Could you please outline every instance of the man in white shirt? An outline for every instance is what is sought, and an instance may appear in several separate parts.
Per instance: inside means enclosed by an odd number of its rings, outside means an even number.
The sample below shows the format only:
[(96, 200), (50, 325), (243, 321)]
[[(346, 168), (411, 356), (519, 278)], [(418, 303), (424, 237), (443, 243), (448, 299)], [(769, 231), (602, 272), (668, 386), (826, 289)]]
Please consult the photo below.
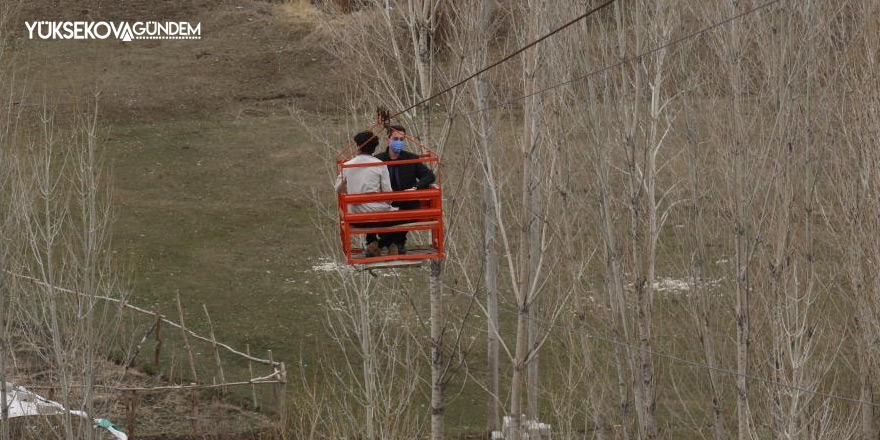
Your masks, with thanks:
[[(344, 168), (336, 180), (335, 191), (353, 194), (392, 192), (388, 168), (384, 165)], [(345, 165), (371, 163), (381, 163), (382, 161), (372, 155), (379, 143), (377, 136), (371, 132), (365, 131), (355, 135), (354, 140), (358, 147), (358, 155), (345, 162)], [(388, 202), (370, 202), (359, 204), (348, 205), (349, 213), (379, 212), (397, 210)], [(380, 255), (378, 238), (376, 234), (367, 234), (365, 251), (367, 258)], [(372, 223), (371, 226), (389, 226), (386, 224)], [(356, 225), (352, 226), (367, 226), (365, 225)]]

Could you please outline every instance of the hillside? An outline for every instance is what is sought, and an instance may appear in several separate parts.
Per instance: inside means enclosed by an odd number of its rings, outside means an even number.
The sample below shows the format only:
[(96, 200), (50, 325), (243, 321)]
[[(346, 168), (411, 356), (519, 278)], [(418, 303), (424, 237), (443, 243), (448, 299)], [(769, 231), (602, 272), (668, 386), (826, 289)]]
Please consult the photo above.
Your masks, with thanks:
[[(341, 89), (332, 79), (338, 77), (317, 39), (313, 38), (312, 8), (255, 1), (152, 2), (146, 1), (24, 2), (12, 27), (16, 75), (14, 86), (23, 90), (25, 105), (36, 109), (44, 96), (60, 121), (69, 121), (75, 110), (92, 106), (96, 91), (102, 147), (111, 176), (114, 211), (112, 247), (115, 260), (133, 287), (131, 302), (150, 308), (157, 303), (164, 311), (174, 310), (174, 291), (180, 291), (190, 326), (203, 332), (207, 328), (200, 306), (206, 304), (214, 317), (218, 339), (243, 349), (246, 343), (258, 354), (272, 348), (280, 359), (294, 365), (303, 355), (306, 363), (316, 347), (314, 335), (322, 330), (322, 315), (314, 312), (322, 296), (312, 267), (321, 263), (327, 254), (313, 235), (312, 189), (330, 181), (324, 153), (315, 151), (303, 126), (290, 117), (293, 107), (306, 112), (309, 122), (337, 128), (340, 114), (334, 106)], [(140, 20), (145, 19), (200, 21), (203, 38), (197, 41), (30, 41), (21, 38), (26, 20)], [(246, 371), (246, 365), (230, 361), (232, 372)]]
[[(548, 422), (555, 438), (715, 438), (876, 439), (880, 322), (880, 245), (880, 186), (878, 29), (880, 6), (876, 1), (605, 1), (325, 0), (62, 1), (21, 2), (10, 23), (0, 85), (8, 98), (0, 146), (0, 199), (0, 254), (0, 264), (40, 280), (114, 298), (146, 309), (139, 320), (40, 290), (10, 281), (10, 327), (32, 338), (46, 365), (58, 365), (57, 380), (90, 376), (95, 354), (120, 360), (160, 312), (249, 355), (219, 359), (210, 338), (191, 351), (172, 329), (160, 362), (141, 354), (135, 381), (217, 383), (221, 362), (228, 378), (254, 377), (249, 359), (271, 370), (285, 362), (287, 408), (274, 385), (249, 394), (249, 382), (226, 397), (216, 417), (245, 411), (261, 424), (265, 416), (248, 413), (257, 398), (282, 408), (283, 438), (486, 438), (507, 423), (507, 437)], [(366, 269), (343, 265), (333, 184), (337, 150), (369, 123), (378, 105), (404, 110), (392, 121), (406, 126), (411, 151), (422, 141), (439, 153), (445, 259), (410, 269)], [(38, 41), (25, 38), (23, 22), (37, 20), (147, 20), (200, 22), (200, 40)], [(458, 87), (446, 87), (549, 33), (550, 37)], [(145, 338), (144, 354), (163, 344)], [(423, 231), (410, 233), (411, 243), (427, 240)], [(380, 132), (378, 149), (392, 145)]]

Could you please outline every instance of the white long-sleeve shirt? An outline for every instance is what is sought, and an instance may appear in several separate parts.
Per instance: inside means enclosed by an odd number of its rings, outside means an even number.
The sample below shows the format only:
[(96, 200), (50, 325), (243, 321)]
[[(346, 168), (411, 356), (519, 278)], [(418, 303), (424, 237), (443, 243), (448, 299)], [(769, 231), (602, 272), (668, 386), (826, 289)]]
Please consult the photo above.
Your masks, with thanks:
[[(372, 166), (351, 168), (344, 168), (336, 180), (335, 189), (338, 193), (342, 185), (343, 175), (346, 183), (346, 193), (351, 194), (386, 192), (392, 191), (388, 169), (385, 165)], [(388, 202), (371, 202), (367, 203), (349, 205), (349, 213), (379, 212), (397, 210)], [(372, 155), (360, 154), (345, 162), (345, 164), (357, 164), (383, 162)]]

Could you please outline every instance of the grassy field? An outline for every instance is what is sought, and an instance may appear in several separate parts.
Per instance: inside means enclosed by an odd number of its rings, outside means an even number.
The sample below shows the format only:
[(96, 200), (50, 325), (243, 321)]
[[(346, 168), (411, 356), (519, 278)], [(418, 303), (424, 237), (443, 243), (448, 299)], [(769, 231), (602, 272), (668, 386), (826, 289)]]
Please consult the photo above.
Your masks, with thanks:
[[(322, 227), (335, 234), (333, 222), (316, 207), (333, 201), (329, 145), (340, 144), (358, 128), (338, 108), (343, 91), (331, 62), (311, 35), (310, 10), (291, 4), (204, 2), (198, 4), (87, 2), (81, 8), (40, 2), (24, 5), (21, 21), (99, 17), (106, 20), (139, 19), (148, 11), (151, 19), (177, 19), (202, 22), (202, 41), (158, 41), (125, 43), (105, 41), (14, 41), (20, 83), (32, 105), (44, 96), (62, 118), (71, 115), (98, 91), (99, 119), (115, 204), (112, 247), (117, 261), (134, 288), (131, 302), (149, 308), (156, 304), (164, 313), (176, 317), (175, 294), (179, 292), (185, 309), (187, 325), (201, 333), (208, 333), (202, 303), (210, 310), (218, 339), (242, 350), (247, 343), (255, 355), (264, 357), (267, 349), (291, 366), (291, 376), (314, 374), (315, 356), (335, 357), (325, 338), (325, 275), (312, 268), (334, 256), (333, 241), (316, 232)], [(476, 386), (459, 394), (460, 382), (449, 385), (457, 397), (447, 412), (452, 432), (477, 432), (483, 424)], [(227, 378), (244, 376), (247, 365), (227, 358)], [(196, 347), (199, 364), (211, 365), (209, 347)], [(166, 357), (175, 357), (179, 372), (183, 367), (180, 350), (166, 350)], [(301, 118), (291, 117), (290, 108), (301, 110)]]
[[(112, 176), (116, 218), (113, 228), (115, 252), (134, 280), (137, 303), (167, 305), (177, 289), (188, 306), (207, 303), (214, 314), (224, 317), (219, 334), (264, 347), (286, 345), (298, 330), (287, 322), (315, 326), (320, 317), (305, 310), (316, 303), (306, 275), (322, 252), (314, 239), (313, 190), (330, 184), (326, 151), (313, 149), (301, 124), (289, 116), (288, 105), (314, 110), (314, 105), (328, 100), (321, 91), (332, 90), (314, 74), (322, 68), (304, 41), (309, 29), (284, 10), (258, 1), (238, 6), (221, 2), (175, 7), (173, 1), (150, 6), (134, 3), (123, 9), (95, 3), (110, 10), (91, 10), (105, 18), (126, 18), (147, 10), (171, 18), (183, 16), (202, 23), (203, 41), (139, 42), (133, 45), (114, 42), (16, 42), (22, 87), (29, 89), (33, 104), (44, 94), (63, 116), (98, 90), (99, 114), (105, 153)], [(21, 14), (26, 18), (48, 11), (65, 18), (73, 11), (57, 11), (47, 5), (29, 4)], [(276, 54), (272, 32), (283, 34), (290, 50)], [(312, 121), (337, 128), (335, 121), (317, 116)]]

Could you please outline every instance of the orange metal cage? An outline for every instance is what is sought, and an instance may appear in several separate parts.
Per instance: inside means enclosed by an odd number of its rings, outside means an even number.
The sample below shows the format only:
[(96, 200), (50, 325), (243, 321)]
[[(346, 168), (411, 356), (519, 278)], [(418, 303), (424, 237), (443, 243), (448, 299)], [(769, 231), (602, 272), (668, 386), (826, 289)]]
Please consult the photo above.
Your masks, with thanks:
[[(397, 165), (412, 163), (424, 163), (435, 172), (436, 179), (430, 188), (418, 190), (357, 194), (337, 193), (341, 243), (348, 264), (367, 264), (403, 261), (416, 262), (422, 260), (443, 259), (443, 227), (442, 194), (440, 183), (440, 159), (432, 150), (411, 136), (406, 135), (407, 141), (412, 145), (418, 146), (422, 151), (418, 159), (345, 165), (345, 162), (357, 154), (357, 146), (351, 141), (337, 156), (336, 165), (337, 175), (345, 168)], [(407, 253), (402, 255), (384, 255), (367, 257), (363, 248), (355, 245), (352, 237), (357, 235), (378, 234), (405, 231), (428, 231), (431, 239), (427, 245), (408, 247)], [(349, 206), (368, 202), (392, 202), (394, 201), (418, 201), (418, 209), (360, 213), (349, 213)], [(399, 223), (393, 226), (384, 226), (390, 222)], [(376, 124), (368, 130), (372, 131), (380, 125)]]

